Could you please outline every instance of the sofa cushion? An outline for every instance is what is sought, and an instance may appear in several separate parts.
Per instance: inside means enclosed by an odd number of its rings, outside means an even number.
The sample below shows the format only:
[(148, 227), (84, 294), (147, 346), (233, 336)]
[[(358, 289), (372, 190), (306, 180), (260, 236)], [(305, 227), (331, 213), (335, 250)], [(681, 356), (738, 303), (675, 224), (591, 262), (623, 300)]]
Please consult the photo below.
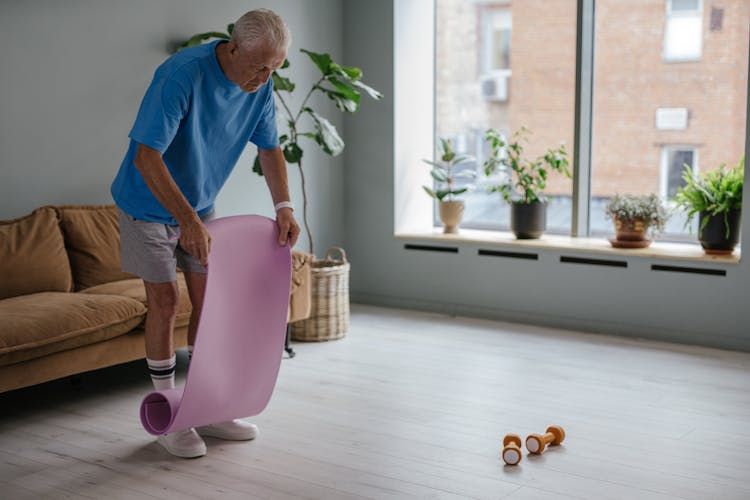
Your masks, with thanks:
[(24, 217), (7, 221), (0, 221), (0, 295), (0, 299), (45, 291), (68, 292), (72, 290), (72, 281), (71, 270), (56, 212), (52, 207), (43, 207)]
[[(107, 283), (89, 288), (80, 293), (87, 294), (99, 294), (124, 296), (138, 301), (145, 306), (147, 304), (146, 297), (145, 288), (141, 279), (129, 279)], [(178, 312), (175, 324), (176, 328), (188, 324), (192, 308), (183, 272), (177, 272), (177, 279), (179, 290), (179, 297)]]
[(65, 206), (57, 207), (60, 215), (62, 229), (72, 269), (75, 289), (80, 290), (104, 283), (119, 280), (134, 278), (132, 274), (125, 273), (121, 269), (119, 224), (117, 208), (113, 205), (105, 206)]
[(40, 356), (106, 340), (124, 334), (137, 326), (144, 319), (145, 307), (138, 301), (124, 296), (108, 295), (95, 295), (76, 293), (45, 292), (0, 300), (0, 366), (35, 358)]

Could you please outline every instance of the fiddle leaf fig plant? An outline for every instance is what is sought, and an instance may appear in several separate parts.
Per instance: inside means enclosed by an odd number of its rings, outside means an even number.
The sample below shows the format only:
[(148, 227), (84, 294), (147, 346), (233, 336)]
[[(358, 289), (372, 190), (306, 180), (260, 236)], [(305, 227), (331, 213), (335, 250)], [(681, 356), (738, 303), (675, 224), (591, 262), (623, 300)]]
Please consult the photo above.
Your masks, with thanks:
[[(364, 94), (375, 100), (382, 100), (383, 94), (362, 82), (362, 72), (361, 68), (339, 65), (328, 53), (317, 53), (304, 49), (300, 49), (320, 71), (320, 77), (311, 85), (298, 108), (291, 109), (288, 100), (297, 87), (291, 79), (279, 73), (290, 65), (286, 59), (279, 71), (273, 71), (272, 76), (277, 106), (283, 116), (287, 131), (279, 136), (280, 145), (287, 163), (297, 165), (299, 169), (303, 199), (303, 221), (309, 243), (309, 252), (314, 254), (313, 240), (307, 217), (307, 207), (308, 203), (303, 165), (304, 150), (307, 141), (315, 142), (327, 155), (336, 156), (344, 151), (345, 144), (335, 126), (317, 111), (309, 101), (314, 94), (323, 94), (333, 101), (336, 107), (342, 112), (353, 113), (359, 109), (360, 97)], [(227, 33), (217, 32), (208, 32), (195, 35), (178, 47), (179, 49), (199, 44), (213, 38), (230, 39), (234, 24), (228, 24)], [(253, 171), (259, 175), (263, 175), (257, 154), (253, 164)]]
[(214, 31), (196, 34), (192, 36), (192, 37), (176, 46), (174, 52), (177, 52), (182, 49), (202, 44), (204, 42), (211, 39), (229, 39), (234, 28), (234, 23), (227, 24), (227, 32), (222, 32)]

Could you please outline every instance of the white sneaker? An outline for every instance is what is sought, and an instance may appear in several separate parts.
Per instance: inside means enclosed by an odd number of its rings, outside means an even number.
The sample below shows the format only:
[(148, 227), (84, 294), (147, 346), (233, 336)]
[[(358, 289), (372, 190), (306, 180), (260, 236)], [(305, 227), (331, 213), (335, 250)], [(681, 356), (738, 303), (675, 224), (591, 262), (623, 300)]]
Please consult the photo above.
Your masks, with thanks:
[(203, 440), (193, 428), (182, 430), (162, 435), (157, 438), (157, 442), (163, 446), (169, 453), (175, 456), (183, 458), (197, 458), (205, 455), (207, 451), (206, 446)]
[(257, 426), (251, 423), (238, 419), (231, 421), (203, 426), (196, 428), (197, 432), (201, 435), (227, 440), (233, 440), (238, 441), (251, 440), (257, 437), (259, 431)]

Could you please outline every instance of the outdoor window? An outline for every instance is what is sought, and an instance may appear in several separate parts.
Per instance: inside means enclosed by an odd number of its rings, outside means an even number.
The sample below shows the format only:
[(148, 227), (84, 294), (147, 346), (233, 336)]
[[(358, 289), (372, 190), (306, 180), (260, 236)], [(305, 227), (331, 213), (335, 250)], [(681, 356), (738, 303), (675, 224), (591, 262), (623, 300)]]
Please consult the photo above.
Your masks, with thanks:
[(482, 34), (482, 48), (483, 70), (488, 73), (500, 70), (509, 70), (511, 66), (510, 56), (512, 25), (512, 14), (511, 10), (507, 5), (481, 9), (485, 12), (481, 21), (484, 26)]
[(697, 173), (697, 154), (695, 148), (683, 146), (664, 146), (662, 149), (660, 167), (660, 196), (665, 199), (672, 199), (677, 193), (678, 189), (685, 184), (683, 177), (686, 167), (692, 171)]
[[(457, 152), (473, 155), (477, 161), (464, 167), (476, 171), (475, 189), (467, 195), (462, 228), (508, 231), (510, 207), (496, 194), (488, 196), (486, 188), (499, 180), (484, 176), (482, 165), (489, 151), (483, 135), (492, 126), (508, 137), (523, 126), (533, 131), (525, 151), (531, 159), (564, 142), (578, 175), (572, 182), (552, 174), (546, 191), (550, 198), (546, 233), (579, 236), (605, 237), (613, 233), (612, 222), (605, 217), (605, 206), (615, 194), (658, 194), (668, 206), (681, 185), (685, 164), (698, 173), (738, 163), (745, 151), (750, 3), (745, 0), (723, 0), (720, 5), (711, 5), (704, 21), (704, 0), (643, 0), (636, 2), (614, 0), (435, 0), (434, 139), (449, 138)], [(674, 212), (660, 241), (695, 242), (683, 213)], [(434, 210), (432, 225), (442, 226)], [(576, 83), (581, 96), (576, 102)], [(690, 59), (691, 64), (673, 64)]]
[[(710, 56), (686, 66), (673, 64), (654, 53), (654, 47), (658, 46), (659, 27), (664, 21), (654, 17), (654, 13), (662, 13), (663, 0), (645, 0), (641, 2), (623, 2), (619, 0), (597, 0), (595, 4), (590, 219), (590, 235), (603, 236), (612, 232), (612, 223), (603, 216), (606, 203), (615, 194), (659, 194), (668, 206), (681, 184), (685, 163), (697, 171), (700, 157), (700, 171), (712, 170), (724, 163), (735, 166), (744, 153), (748, 63), (748, 20), (750, 5), (744, 0), (728, 0), (722, 5), (736, 21), (713, 33), (704, 43), (700, 28), (701, 2), (697, 0), (666, 0), (667, 54), (694, 55), (702, 45)], [(694, 241), (684, 215), (675, 211), (660, 239), (670, 241)]]
[(699, 60), (701, 56), (703, 38), (702, 33), (702, 0), (666, 0), (666, 17), (664, 31), (664, 61), (680, 61)]
[[(509, 226), (509, 207), (497, 193), (489, 195), (486, 188), (500, 179), (484, 177), (482, 165), (490, 150), (484, 139), (486, 130), (492, 126), (508, 137), (523, 126), (531, 130), (529, 141), (525, 146), (528, 158), (533, 159), (564, 141), (572, 164), (575, 93), (576, 2), (569, 0), (526, 0), (520, 1), (436, 0), (436, 31), (435, 136), (451, 139), (455, 150), (475, 156), (476, 162), (465, 167), (475, 170), (477, 177), (472, 183), (475, 189), (463, 197), (467, 203), (461, 227), (468, 228), (508, 230)], [(552, 174), (545, 192), (551, 197), (547, 224), (549, 233), (570, 234), (572, 181)]]

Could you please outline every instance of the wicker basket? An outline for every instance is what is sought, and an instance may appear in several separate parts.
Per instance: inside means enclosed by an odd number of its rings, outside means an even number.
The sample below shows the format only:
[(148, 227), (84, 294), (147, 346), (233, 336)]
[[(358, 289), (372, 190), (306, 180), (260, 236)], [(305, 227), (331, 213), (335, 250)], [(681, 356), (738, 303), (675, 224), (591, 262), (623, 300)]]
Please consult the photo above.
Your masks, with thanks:
[[(311, 313), (309, 318), (291, 324), (291, 338), (300, 341), (325, 341), (338, 339), (345, 336), (349, 328), (349, 280), (350, 266), (344, 250), (338, 247), (332, 247), (326, 254), (325, 259), (313, 261), (311, 269)], [(333, 259), (336, 253), (340, 254), (341, 259)]]

